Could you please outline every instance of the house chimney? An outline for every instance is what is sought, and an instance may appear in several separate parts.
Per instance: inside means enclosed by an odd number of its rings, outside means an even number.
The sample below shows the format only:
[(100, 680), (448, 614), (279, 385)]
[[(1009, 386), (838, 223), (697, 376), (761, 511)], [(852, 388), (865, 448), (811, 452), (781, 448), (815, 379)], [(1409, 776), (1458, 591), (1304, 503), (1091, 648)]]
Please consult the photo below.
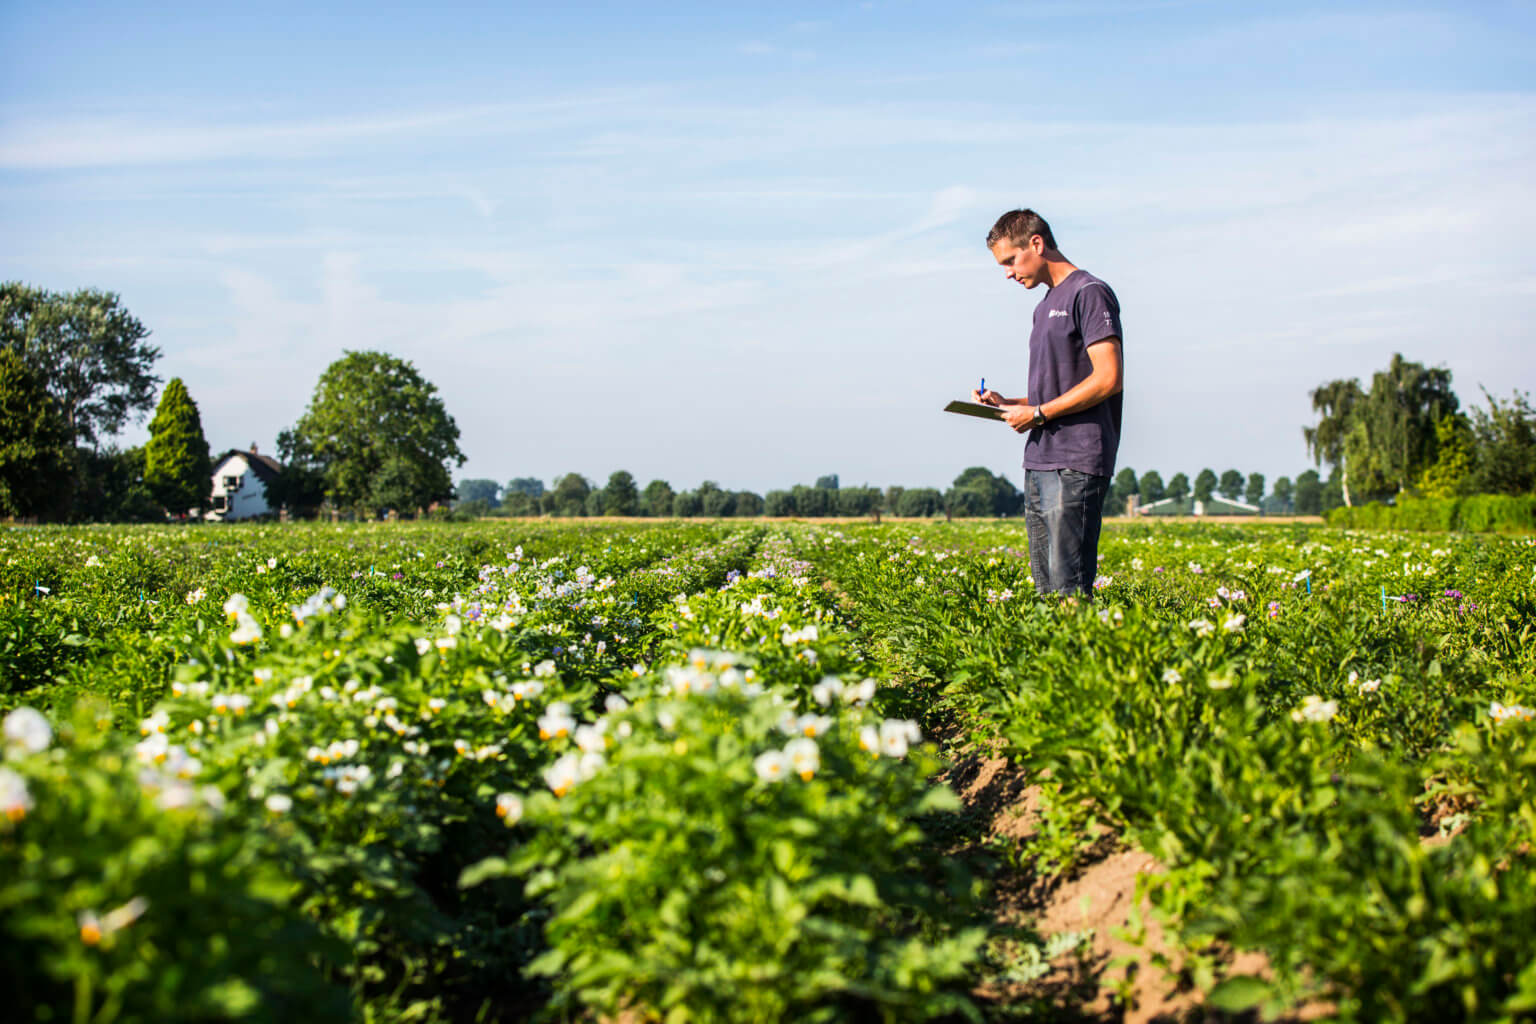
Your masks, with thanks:
[(250, 446), (250, 454), (254, 455), (258, 454), (258, 448), (257, 443), (253, 441)]

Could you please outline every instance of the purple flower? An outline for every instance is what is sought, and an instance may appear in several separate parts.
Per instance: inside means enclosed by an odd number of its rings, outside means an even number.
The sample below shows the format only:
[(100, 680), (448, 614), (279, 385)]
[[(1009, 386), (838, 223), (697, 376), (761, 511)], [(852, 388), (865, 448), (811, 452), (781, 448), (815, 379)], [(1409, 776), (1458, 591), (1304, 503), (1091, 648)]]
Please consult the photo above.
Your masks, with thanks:
[(391, 580), (399, 580), (403, 579), (403, 574), (399, 572), (396, 572), (391, 575)]
[(1442, 595), (1448, 598), (1459, 599), (1463, 598), (1463, 593), (1458, 590), (1452, 589), (1445, 589)]

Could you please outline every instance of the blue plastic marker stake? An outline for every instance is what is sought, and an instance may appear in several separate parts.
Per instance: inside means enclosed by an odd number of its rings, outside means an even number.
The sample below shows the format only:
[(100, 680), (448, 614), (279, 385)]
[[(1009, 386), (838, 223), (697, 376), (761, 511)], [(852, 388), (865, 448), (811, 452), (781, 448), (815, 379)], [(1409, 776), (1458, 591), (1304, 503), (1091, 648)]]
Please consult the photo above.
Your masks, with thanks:
[(1312, 591), (1311, 584), (1311, 579), (1309, 574), (1305, 579), (1306, 587), (1306, 591), (1309, 597)]
[(1384, 584), (1381, 587), (1381, 600), (1383, 613), (1386, 611), (1387, 600), (1385, 592)]

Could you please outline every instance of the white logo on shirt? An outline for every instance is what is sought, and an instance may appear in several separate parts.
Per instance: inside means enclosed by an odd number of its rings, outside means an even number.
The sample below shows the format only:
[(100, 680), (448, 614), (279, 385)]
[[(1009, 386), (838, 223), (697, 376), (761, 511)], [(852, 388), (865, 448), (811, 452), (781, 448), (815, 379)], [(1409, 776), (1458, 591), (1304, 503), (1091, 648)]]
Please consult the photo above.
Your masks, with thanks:
[(1048, 313), (1048, 318), (1062, 317), (1066, 317), (1070, 315), (1068, 311), (1064, 310), (1050, 310)]

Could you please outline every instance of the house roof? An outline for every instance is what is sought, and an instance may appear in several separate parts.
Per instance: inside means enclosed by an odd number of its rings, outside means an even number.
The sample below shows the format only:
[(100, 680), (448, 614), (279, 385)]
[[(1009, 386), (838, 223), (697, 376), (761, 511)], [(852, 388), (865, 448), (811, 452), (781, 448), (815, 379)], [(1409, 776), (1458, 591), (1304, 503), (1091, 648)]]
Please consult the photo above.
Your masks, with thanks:
[(236, 456), (244, 458), (259, 480), (266, 484), (272, 481), (282, 472), (282, 465), (270, 456), (242, 449), (231, 449), (214, 460), (214, 475), (218, 474), (219, 470), (227, 461)]

